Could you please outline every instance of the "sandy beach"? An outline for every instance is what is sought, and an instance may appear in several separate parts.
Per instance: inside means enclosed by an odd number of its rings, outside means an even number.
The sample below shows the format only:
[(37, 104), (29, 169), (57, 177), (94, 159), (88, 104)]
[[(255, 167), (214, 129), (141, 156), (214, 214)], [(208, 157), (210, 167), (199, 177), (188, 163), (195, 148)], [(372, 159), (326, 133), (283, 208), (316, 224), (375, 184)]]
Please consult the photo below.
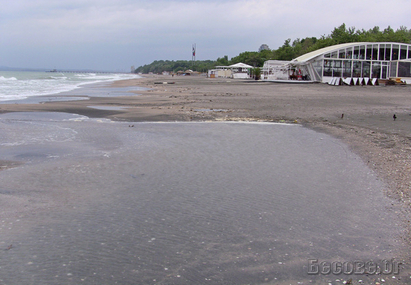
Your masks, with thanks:
[[(193, 77), (152, 75), (143, 78), (113, 82), (112, 87), (123, 87), (138, 86), (150, 88), (145, 91), (137, 91), (138, 96), (116, 97), (92, 97), (88, 100), (61, 102), (48, 102), (40, 104), (0, 104), (0, 113), (20, 111), (53, 111), (79, 114), (94, 118), (106, 118), (119, 121), (191, 121), (236, 120), (298, 123), (310, 128), (333, 135), (348, 144), (390, 186), (386, 194), (402, 201), (406, 209), (410, 207), (411, 165), (410, 161), (411, 147), (411, 86), (330, 86), (322, 84), (308, 84), (300, 85), (259, 82), (251, 80), (211, 79), (200, 76)], [(11, 162), (2, 162), (2, 168), (6, 167)], [(394, 113), (398, 118), (393, 120)]]
[[(290, 145), (310, 146), (318, 151), (322, 142), (316, 132), (324, 133), (325, 137), (335, 137), (328, 141), (328, 155), (315, 154), (309, 151), (299, 150), (288, 169), (299, 169), (301, 177), (306, 171), (316, 173), (317, 178), (310, 187), (310, 177), (305, 177), (296, 189), (301, 189), (302, 204), (311, 199), (310, 207), (324, 207), (325, 212), (334, 213), (335, 217), (327, 219), (330, 240), (320, 240), (315, 227), (322, 229), (322, 224), (309, 227), (314, 239), (318, 239), (318, 248), (302, 243), (297, 245), (308, 247), (295, 252), (315, 251), (297, 257), (299, 262), (328, 251), (333, 256), (334, 245), (340, 236), (345, 238), (338, 245), (347, 250), (347, 255), (355, 254), (350, 243), (353, 238), (366, 249), (382, 237), (378, 231), (380, 223), (401, 229), (401, 242), (410, 245), (411, 240), (409, 218), (411, 211), (410, 187), (411, 169), (410, 159), (411, 147), (411, 86), (330, 86), (322, 84), (279, 84), (249, 80), (211, 79), (200, 76), (154, 76), (114, 82), (107, 88), (144, 87), (148, 89), (129, 92), (128, 96), (101, 97), (92, 96), (87, 100), (54, 101), (43, 95), (37, 104), (17, 103), (0, 103), (0, 113), (9, 116), (5, 118), (4, 131), (10, 136), (15, 132), (13, 120), (18, 119), (22, 139), (18, 133), (14, 139), (23, 141), (41, 134), (53, 134), (52, 139), (33, 143), (36, 148), (22, 146), (15, 154), (23, 155), (34, 162), (26, 170), (7, 173), (5, 194), (18, 184), (19, 194), (18, 207), (2, 209), (26, 217), (26, 222), (20, 222), (23, 233), (24, 223), (34, 228), (38, 221), (35, 216), (45, 210), (54, 215), (54, 223), (48, 222), (41, 226), (38, 235), (43, 236), (42, 227), (50, 228), (49, 232), (62, 231), (61, 237), (77, 236), (73, 232), (65, 233), (66, 229), (75, 228), (82, 223), (86, 224), (102, 217), (100, 222), (86, 226), (82, 230), (114, 221), (109, 208), (113, 206), (123, 209), (126, 204), (132, 209), (139, 209), (139, 216), (148, 216), (137, 223), (142, 229), (156, 214), (159, 221), (147, 229), (146, 240), (154, 241), (148, 232), (157, 227), (168, 213), (174, 213), (178, 217), (186, 212), (180, 212), (183, 207), (193, 206), (187, 213), (195, 212), (195, 204), (187, 194), (194, 190), (180, 185), (196, 185), (198, 177), (203, 182), (203, 170), (211, 171), (208, 177), (216, 175), (213, 165), (228, 163), (221, 171), (231, 170), (233, 165), (246, 165), (247, 161), (253, 161), (251, 152), (248, 159), (241, 158), (234, 154), (218, 163), (210, 161), (201, 165), (197, 157), (185, 160), (186, 153), (195, 154), (198, 150), (195, 146), (201, 142), (201, 137), (190, 138), (197, 128), (194, 123), (187, 126), (175, 126), (171, 129), (156, 123), (156, 131), (148, 125), (133, 128), (133, 122), (248, 121), (288, 123), (305, 130), (301, 136), (299, 131), (274, 140), (277, 146), (271, 145), (271, 138), (259, 133), (275, 158), (277, 148), (284, 161), (288, 161), (287, 147), (282, 139), (290, 141)], [(337, 204), (343, 208), (341, 212), (355, 220), (356, 212), (364, 219), (362, 234), (350, 225), (346, 226), (347, 232), (340, 232), (339, 225), (332, 229), (340, 213), (333, 209)], [(284, 205), (275, 199), (263, 199), (272, 192), (264, 192), (275, 182), (267, 181), (267, 187), (256, 187), (261, 191), (258, 202), (260, 206), (265, 205), (267, 213)], [(213, 158), (213, 154), (220, 151), (217, 157), (224, 157), (232, 142), (222, 140), (212, 149), (204, 142), (200, 149), (210, 151), (201, 158), (205, 161)], [(255, 176), (261, 175), (253, 184), (271, 177), (270, 163), (260, 156), (254, 163)], [(244, 199), (238, 199), (236, 209), (232, 209), (232, 218), (236, 219), (244, 207), (251, 211), (263, 211), (246, 202), (256, 198), (244, 190)], [(228, 196), (220, 199), (226, 203), (218, 206), (231, 207), (228, 197), (236, 197), (241, 186), (248, 183), (246, 177), (241, 184), (235, 178), (224, 187), (230, 190), (234, 181), (238, 186), (227, 192)], [(208, 182), (204, 180), (205, 190), (196, 194), (206, 195), (210, 200), (204, 199), (202, 210), (211, 206), (220, 192), (207, 193), (211, 189), (218, 190), (221, 186), (207, 188)], [(128, 190), (137, 186), (147, 190), (145, 199), (141, 200), (141, 196), (129, 205)], [(61, 246), (59, 238), (46, 237), (56, 243), (54, 250), (61, 251), (62, 258), (67, 254), (64, 250), (71, 252), (71, 239)], [(159, 191), (153, 194), (150, 189), (163, 189), (170, 181), (176, 185), (175, 189), (184, 190), (181, 196)], [(316, 158), (335, 160), (336, 164), (329, 169), (324, 165), (317, 169), (311, 169)], [(31, 251), (33, 241), (22, 238), (15, 252), (24, 255), (24, 246)], [(0, 170), (21, 166), (21, 162), (10, 159), (0, 161)], [(303, 217), (294, 217), (294, 206), (284, 208), (283, 212), (290, 211), (288, 222), (284, 217), (279, 220), (288, 225)], [(358, 180), (355, 188), (342, 191), (351, 181), (346, 183), (339, 180), (350, 175)], [(369, 174), (366, 166), (363, 176), (355, 177), (356, 167), (363, 165), (360, 159), (372, 170)], [(171, 162), (175, 163), (168, 175), (158, 176), (159, 171), (164, 171), (161, 166)], [(159, 207), (155, 201), (161, 201), (174, 201), (164, 205), (164, 212), (150, 211)], [(135, 227), (132, 223), (123, 227), (115, 221), (116, 233)], [(180, 217), (170, 224), (180, 225), (182, 220), (188, 219), (187, 225), (193, 221), (190, 215)], [(378, 176), (376, 188), (367, 188), (368, 179), (374, 180), (374, 172)], [(77, 115), (98, 119), (83, 125)], [(271, 228), (261, 223), (261, 234), (272, 235)], [(99, 228), (83, 234), (92, 242)], [(63, 96), (88, 96), (79, 89)], [(289, 251), (288, 244), (272, 256), (281, 256)], [(330, 185), (316, 190), (317, 181), (327, 181)], [(131, 232), (126, 244), (134, 246), (135, 233)], [(279, 169), (277, 181), (287, 176), (288, 171)], [(13, 118), (13, 112), (57, 112), (41, 116), (37, 113), (16, 113)], [(248, 141), (250, 150), (256, 141), (245, 136), (242, 141)], [(160, 152), (162, 143), (152, 145), (158, 140), (171, 148)], [(129, 221), (135, 218), (126, 210), (122, 215)], [(395, 256), (405, 261), (410, 259), (404, 250), (402, 255)], [(120, 123), (116, 125), (108, 122), (100, 123), (102, 117)], [(233, 228), (232, 237), (237, 238), (240, 226)], [(187, 141), (173, 134), (173, 128), (177, 129)], [(268, 271), (274, 260), (270, 257), (265, 262)], [(273, 243), (271, 235), (260, 249)], [(329, 203), (321, 203), (317, 197), (328, 197)], [(210, 248), (204, 248), (204, 258), (209, 258)], [(348, 209), (344, 199), (345, 195), (353, 209)], [(211, 232), (222, 232), (224, 228), (211, 228)], [(254, 273), (261, 278), (260, 268), (256, 267)], [(269, 224), (275, 224), (277, 215), (273, 215)], [(70, 177), (78, 177), (74, 188)], [(199, 241), (192, 245), (193, 250), (203, 243)], [(237, 142), (236, 149), (248, 149)], [(50, 161), (36, 167), (36, 161)], [(388, 198), (389, 205), (377, 203)], [(246, 234), (244, 239), (248, 243), (252, 235)], [(22, 174), (29, 180), (17, 181)], [(83, 251), (92, 250), (86, 242)], [(217, 137), (224, 137), (224, 126)], [(188, 176), (183, 175), (195, 169), (199, 170)], [(115, 163), (117, 172), (113, 172), (111, 163)], [(237, 254), (238, 248), (225, 254)], [(355, 158), (345, 145), (349, 147), (359, 159)], [(44, 261), (48, 251), (47, 247), (40, 251), (45, 253)], [(73, 127), (70, 118), (79, 122)], [(208, 229), (209, 225), (201, 225), (199, 229)], [(398, 225), (392, 215), (402, 221)], [(210, 246), (215, 242), (214, 235), (210, 240)], [(186, 250), (187, 244), (182, 243), (182, 251)], [(139, 139), (139, 144), (134, 144), (136, 135)], [(116, 242), (116, 236), (106, 238)], [(302, 231), (301, 236), (306, 237), (308, 232)], [(153, 278), (158, 275), (158, 271), (153, 271)], [(311, 191), (319, 195), (310, 197)], [(367, 234), (374, 237), (366, 241)], [(218, 255), (210, 264), (222, 257)], [(273, 276), (269, 275), (266, 279), (272, 281)], [(141, 170), (136, 164), (136, 160), (141, 164)], [(220, 225), (231, 224), (227, 220)], [(191, 258), (193, 253), (187, 252), (187, 256)], [(79, 248), (84, 242), (77, 241)], [(7, 248), (6, 240), (1, 246)], [(303, 191), (308, 186), (310, 193)], [(257, 222), (250, 218), (251, 225)], [(175, 234), (180, 235), (181, 231), (177, 229)], [(130, 272), (137, 274), (135, 267)], [(143, 276), (148, 272), (138, 271)], [(236, 177), (235, 168), (231, 176)], [(339, 186), (332, 191), (333, 184)], [(31, 189), (42, 189), (38, 193)], [(189, 200), (178, 200), (179, 196)], [(152, 266), (152, 262), (147, 262), (146, 266)], [(393, 219), (384, 221), (385, 216)], [(159, 177), (165, 181), (159, 184)], [(165, 249), (174, 248), (168, 244)], [(288, 269), (293, 268), (291, 260)], [(380, 188), (378, 180), (383, 180)], [(181, 184), (180, 178), (187, 181)], [(222, 177), (216, 181), (225, 181)], [(185, 231), (191, 231), (195, 225)], [(288, 234), (288, 229), (281, 233)], [(46, 171), (48, 175), (40, 175)], [(330, 155), (335, 151), (336, 156)], [(211, 129), (204, 132), (211, 133)]]

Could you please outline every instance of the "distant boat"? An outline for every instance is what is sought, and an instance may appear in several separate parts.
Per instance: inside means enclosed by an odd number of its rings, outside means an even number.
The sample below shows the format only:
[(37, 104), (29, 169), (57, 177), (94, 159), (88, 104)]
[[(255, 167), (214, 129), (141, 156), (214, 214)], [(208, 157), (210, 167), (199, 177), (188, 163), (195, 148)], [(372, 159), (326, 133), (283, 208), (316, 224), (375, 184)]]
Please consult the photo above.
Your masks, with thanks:
[(53, 69), (49, 71), (45, 71), (48, 72), (57, 72), (57, 70), (55, 69)]

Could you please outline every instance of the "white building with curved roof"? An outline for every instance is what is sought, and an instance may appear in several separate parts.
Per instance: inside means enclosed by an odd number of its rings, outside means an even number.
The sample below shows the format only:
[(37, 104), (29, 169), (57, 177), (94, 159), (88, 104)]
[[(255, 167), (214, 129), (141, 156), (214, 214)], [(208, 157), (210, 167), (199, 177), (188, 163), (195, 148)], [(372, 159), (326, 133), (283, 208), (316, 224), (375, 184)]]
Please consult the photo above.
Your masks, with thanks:
[[(294, 79), (304, 82), (320, 82), (334, 84), (341, 82), (348, 84), (375, 84), (378, 79), (400, 78), (403, 81), (411, 85), (411, 44), (407, 44), (391, 42), (356, 42), (354, 43), (347, 43), (326, 47), (303, 55), (283, 64), (278, 61), (268, 61), (264, 64), (262, 79), (268, 81), (290, 81)], [(282, 72), (277, 72), (280, 68)], [(282, 73), (282, 77), (277, 75)], [(285, 68), (288, 72), (284, 72)]]

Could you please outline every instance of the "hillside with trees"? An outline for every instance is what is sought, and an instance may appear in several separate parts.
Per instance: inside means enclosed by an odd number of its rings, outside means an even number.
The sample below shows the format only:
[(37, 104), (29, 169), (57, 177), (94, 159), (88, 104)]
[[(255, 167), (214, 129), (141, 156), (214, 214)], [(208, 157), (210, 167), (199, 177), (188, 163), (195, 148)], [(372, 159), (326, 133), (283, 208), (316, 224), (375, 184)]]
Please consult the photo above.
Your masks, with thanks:
[(165, 71), (172, 73), (189, 69), (200, 72), (205, 72), (218, 66), (225, 66), (241, 62), (256, 67), (262, 67), (266, 60), (291, 60), (306, 53), (325, 47), (343, 43), (356, 42), (390, 42), (411, 43), (411, 28), (410, 30), (403, 26), (395, 31), (389, 26), (382, 31), (378, 26), (368, 30), (357, 30), (353, 27), (347, 28), (345, 24), (340, 25), (342, 26), (337, 27), (327, 36), (324, 35), (319, 38), (313, 37), (309, 37), (302, 39), (297, 38), (293, 41), (287, 38), (282, 46), (275, 50), (247, 51), (240, 54), (228, 60), (228, 56), (224, 56), (215, 60), (207, 60), (194, 62), (187, 60), (180, 60), (176, 61), (162, 60), (155, 61), (150, 64), (138, 67), (135, 71), (137, 73), (161, 73)]

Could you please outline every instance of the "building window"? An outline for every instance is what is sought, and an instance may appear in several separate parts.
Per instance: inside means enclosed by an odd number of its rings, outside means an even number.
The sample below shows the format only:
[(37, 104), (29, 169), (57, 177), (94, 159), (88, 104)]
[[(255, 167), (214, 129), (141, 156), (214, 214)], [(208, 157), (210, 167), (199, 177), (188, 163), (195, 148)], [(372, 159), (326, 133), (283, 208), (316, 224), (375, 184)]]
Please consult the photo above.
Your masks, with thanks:
[(355, 77), (361, 77), (361, 62), (359, 61), (353, 61), (353, 72), (352, 76)]
[(375, 61), (372, 64), (372, 78), (380, 78), (381, 70), (381, 62)]
[(324, 60), (324, 71), (323, 75), (326, 76), (332, 76), (332, 61), (330, 60)]
[(351, 65), (352, 67), (351, 61), (344, 61), (343, 64), (343, 77), (350, 77), (352, 76), (351, 72), (352, 74)]
[(400, 55), (400, 59), (406, 59), (407, 57), (407, 46), (405, 45), (401, 45)]
[(409, 45), (408, 48), (408, 59), (411, 59), (411, 45)]
[(346, 55), (345, 50), (346, 49), (343, 49), (339, 51), (339, 58), (344, 59), (345, 59), (345, 53)]
[(398, 76), (401, 77), (411, 77), (411, 62), (399, 62), (398, 71)]
[(361, 59), (365, 59), (365, 46), (363, 45), (361, 46), (360, 47), (359, 58)]
[(387, 44), (386, 46), (385, 53), (385, 60), (386, 60), (390, 61), (391, 59), (391, 44)]
[(367, 45), (366, 52), (366, 58), (367, 60), (371, 60), (373, 55), (372, 52), (373, 52), (372, 45)]
[(347, 48), (346, 51), (346, 58), (348, 59), (352, 59), (352, 57), (353, 53), (352, 48)]
[(374, 44), (373, 47), (372, 61), (373, 60), (377, 60), (378, 58), (378, 44)]
[(397, 62), (391, 62), (390, 67), (390, 77), (397, 77)]
[(392, 52), (392, 60), (398, 60), (399, 56), (399, 45), (393, 45)]
[(321, 61), (314, 61), (312, 64), (313, 67), (316, 72), (315, 77), (317, 80), (321, 80), (321, 76), (320, 76), (322, 73), (322, 65)]
[(362, 77), (369, 78), (370, 76), (370, 62), (368, 61), (363, 61), (362, 64)]
[(385, 79), (388, 78), (388, 64), (390, 63), (386, 62), (382, 62), (382, 65), (381, 78)]
[(380, 44), (379, 53), (378, 61), (379, 60), (385, 60), (385, 44)]
[(359, 59), (359, 46), (355, 46), (354, 49), (354, 53), (353, 58), (355, 59)]
[(340, 60), (336, 60), (334, 61), (333, 72), (333, 77), (341, 77), (342, 71), (342, 61)]

